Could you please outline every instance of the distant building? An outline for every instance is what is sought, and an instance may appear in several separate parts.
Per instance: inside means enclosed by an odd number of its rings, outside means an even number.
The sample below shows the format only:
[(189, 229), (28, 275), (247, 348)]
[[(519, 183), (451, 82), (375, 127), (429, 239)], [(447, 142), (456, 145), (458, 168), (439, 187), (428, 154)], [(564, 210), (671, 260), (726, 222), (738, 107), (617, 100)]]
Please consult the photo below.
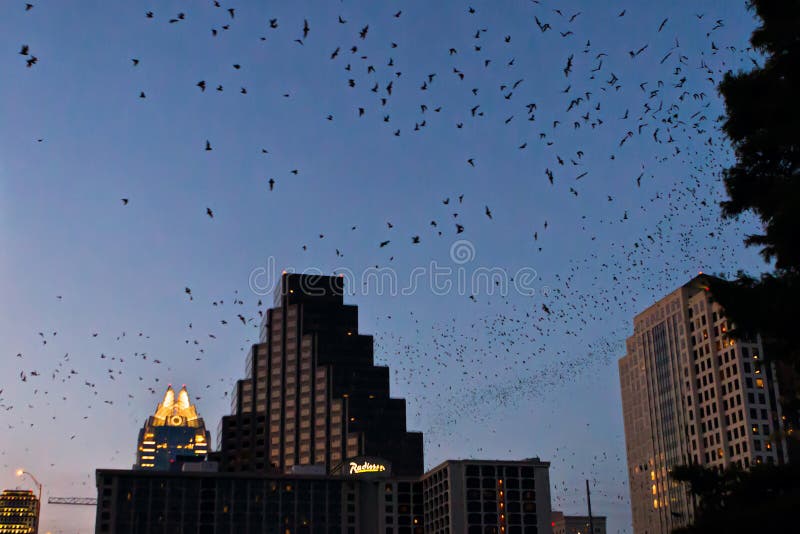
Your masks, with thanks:
[(329, 472), (335, 470), (348, 458), (359, 456), (376, 456), (391, 460), (395, 474), (420, 475), (423, 471), (422, 433), (406, 431), (406, 400), (390, 397), (389, 367), (374, 365), (373, 337), (358, 333), (358, 307), (343, 302), (343, 278), (284, 273), (275, 292), (275, 307), (267, 310), (261, 329), (261, 342), (253, 346), (247, 360), (247, 378), (239, 381), (233, 395), (233, 415), (222, 418), (219, 442), (222, 469), (227, 471), (290, 472), (296, 465), (321, 465)]
[(743, 468), (760, 463), (783, 463), (788, 459), (774, 365), (763, 365), (763, 348), (758, 336), (735, 341), (728, 333), (732, 326), (725, 313), (709, 290), (709, 276), (699, 275), (635, 317), (633, 335), (627, 339), (627, 353), (619, 362), (619, 366), (634, 534), (667, 534), (673, 529), (690, 524), (694, 514), (694, 505), (686, 485), (670, 479), (670, 472), (675, 466), (693, 464), (721, 469), (733, 465)]
[(427, 472), (422, 478), (424, 492), (425, 534), (485, 534), (546, 534), (550, 532), (550, 517), (551, 507), (548, 463), (535, 458), (521, 461), (448, 460)]
[(139, 433), (136, 463), (134, 469), (168, 470), (177, 457), (186, 455), (205, 456), (209, 450), (210, 433), (206, 431), (203, 419), (198, 416), (195, 406), (190, 401), (186, 386), (182, 387), (177, 396), (170, 384), (165, 394), (163, 401), (157, 406), (155, 414), (149, 417)]
[[(592, 534), (590, 527), (589, 516), (566, 516), (561, 512), (555, 511), (551, 514), (553, 534)], [(592, 516), (591, 525), (593, 529), (593, 534), (606, 534), (606, 516)]]
[(38, 528), (40, 505), (39, 501), (33, 491), (27, 490), (3, 490), (0, 494), (0, 534), (38, 534)]

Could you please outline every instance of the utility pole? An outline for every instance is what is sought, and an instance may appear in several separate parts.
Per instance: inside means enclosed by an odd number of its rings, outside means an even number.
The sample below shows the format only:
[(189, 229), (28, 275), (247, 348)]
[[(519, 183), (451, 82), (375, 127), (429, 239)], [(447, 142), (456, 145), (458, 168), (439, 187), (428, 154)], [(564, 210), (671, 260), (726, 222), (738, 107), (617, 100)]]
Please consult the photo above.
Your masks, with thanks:
[(591, 501), (590, 492), (589, 481), (587, 478), (586, 482), (586, 486), (587, 500), (588, 509), (589, 531), (590, 534), (594, 534), (593, 520), (591, 506)]

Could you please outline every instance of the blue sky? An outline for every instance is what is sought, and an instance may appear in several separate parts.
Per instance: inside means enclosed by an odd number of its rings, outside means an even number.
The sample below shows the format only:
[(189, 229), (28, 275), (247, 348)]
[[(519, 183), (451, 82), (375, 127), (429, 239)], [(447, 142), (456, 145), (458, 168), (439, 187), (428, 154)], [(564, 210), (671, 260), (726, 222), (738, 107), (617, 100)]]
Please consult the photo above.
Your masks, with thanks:
[[(39, 476), (49, 495), (92, 496), (95, 467), (127, 468), (134, 461), (136, 433), (168, 383), (187, 384), (215, 439), (218, 419), (230, 411), (228, 392), (244, 371), (245, 350), (255, 339), (259, 297), (249, 281), (258, 268), (346, 270), (358, 279), (376, 264), (402, 281), (435, 263), (470, 277), (481, 267), (512, 276), (522, 268), (536, 272), (525, 293), (489, 294), (484, 290), (438, 294), (424, 283), (409, 295), (383, 294), (355, 283), (346, 301), (360, 306), (360, 332), (376, 335), (376, 361), (392, 367), (392, 394), (408, 399), (409, 428), (426, 432), (426, 465), (461, 457), (519, 458), (537, 456), (550, 461), (555, 509), (580, 513), (584, 478), (592, 480), (594, 510), (609, 517), (609, 532), (631, 532), (617, 366), (635, 313), (698, 273), (760, 268), (755, 251), (743, 249), (740, 238), (755, 228), (749, 219), (721, 222), (715, 204), (724, 197), (718, 170), (732, 158), (714, 123), (723, 110), (714, 86), (724, 71), (750, 66), (746, 44), (755, 22), (742, 5), (726, 2), (450, 1), (236, 2), (73, 2), (39, 1), (26, 13), (24, 1), (0, 4), (0, 364), (1, 486), (15, 487), (14, 469), (23, 466)], [(93, 527), (93, 511), (45, 506), (44, 529), (84, 533)], [(453, 261), (450, 248), (462, 239), (474, 254), (464, 265)], [(39, 60), (27, 69), (22, 44)], [(533, 17), (552, 27), (541, 33)], [(300, 45), (304, 18), (310, 33)], [(169, 24), (180, 11), (186, 19)]]

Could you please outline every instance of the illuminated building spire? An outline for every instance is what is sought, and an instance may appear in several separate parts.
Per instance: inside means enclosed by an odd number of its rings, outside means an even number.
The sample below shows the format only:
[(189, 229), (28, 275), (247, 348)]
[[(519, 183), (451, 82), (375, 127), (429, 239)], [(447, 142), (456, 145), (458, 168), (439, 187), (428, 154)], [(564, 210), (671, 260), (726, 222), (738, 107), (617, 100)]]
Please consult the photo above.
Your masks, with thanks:
[(154, 416), (154, 426), (168, 425), (177, 426), (198, 419), (196, 408), (191, 402), (185, 384), (178, 393), (176, 402), (175, 393), (171, 385), (169, 385), (165, 393), (163, 401), (157, 406)]
[(178, 409), (182, 410), (188, 410), (191, 405), (189, 398), (188, 392), (185, 385), (181, 389), (178, 396)]
[(154, 416), (157, 421), (163, 424), (172, 413), (175, 402), (175, 396), (173, 388), (170, 383), (165, 393), (163, 401), (157, 406)]
[(199, 417), (195, 406), (191, 402), (186, 386), (182, 386), (177, 395), (170, 383), (163, 399), (157, 406), (154, 414), (149, 418), (140, 432), (137, 453), (137, 468), (147, 468), (164, 469), (180, 455), (205, 455), (208, 451), (210, 435), (205, 429), (203, 419)]

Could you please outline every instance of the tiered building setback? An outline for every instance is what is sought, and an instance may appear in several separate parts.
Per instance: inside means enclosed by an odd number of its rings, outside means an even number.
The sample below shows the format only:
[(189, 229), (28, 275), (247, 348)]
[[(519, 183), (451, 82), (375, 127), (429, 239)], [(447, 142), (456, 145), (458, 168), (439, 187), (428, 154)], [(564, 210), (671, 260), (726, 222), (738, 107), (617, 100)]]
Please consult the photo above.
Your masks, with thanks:
[(233, 415), (224, 417), (221, 424), (220, 443), (222, 469), (226, 471), (290, 472), (294, 466), (323, 466), (326, 472), (334, 472), (349, 458), (360, 456), (380, 457), (389, 460), (396, 475), (420, 475), (423, 471), (422, 433), (406, 431), (406, 400), (391, 398), (389, 368), (374, 365), (372, 336), (358, 334), (358, 310), (356, 306), (343, 304), (343, 278), (284, 273), (275, 294), (274, 308), (268, 310), (262, 323), (260, 343), (253, 346), (247, 360), (247, 378), (238, 382), (233, 397)]

